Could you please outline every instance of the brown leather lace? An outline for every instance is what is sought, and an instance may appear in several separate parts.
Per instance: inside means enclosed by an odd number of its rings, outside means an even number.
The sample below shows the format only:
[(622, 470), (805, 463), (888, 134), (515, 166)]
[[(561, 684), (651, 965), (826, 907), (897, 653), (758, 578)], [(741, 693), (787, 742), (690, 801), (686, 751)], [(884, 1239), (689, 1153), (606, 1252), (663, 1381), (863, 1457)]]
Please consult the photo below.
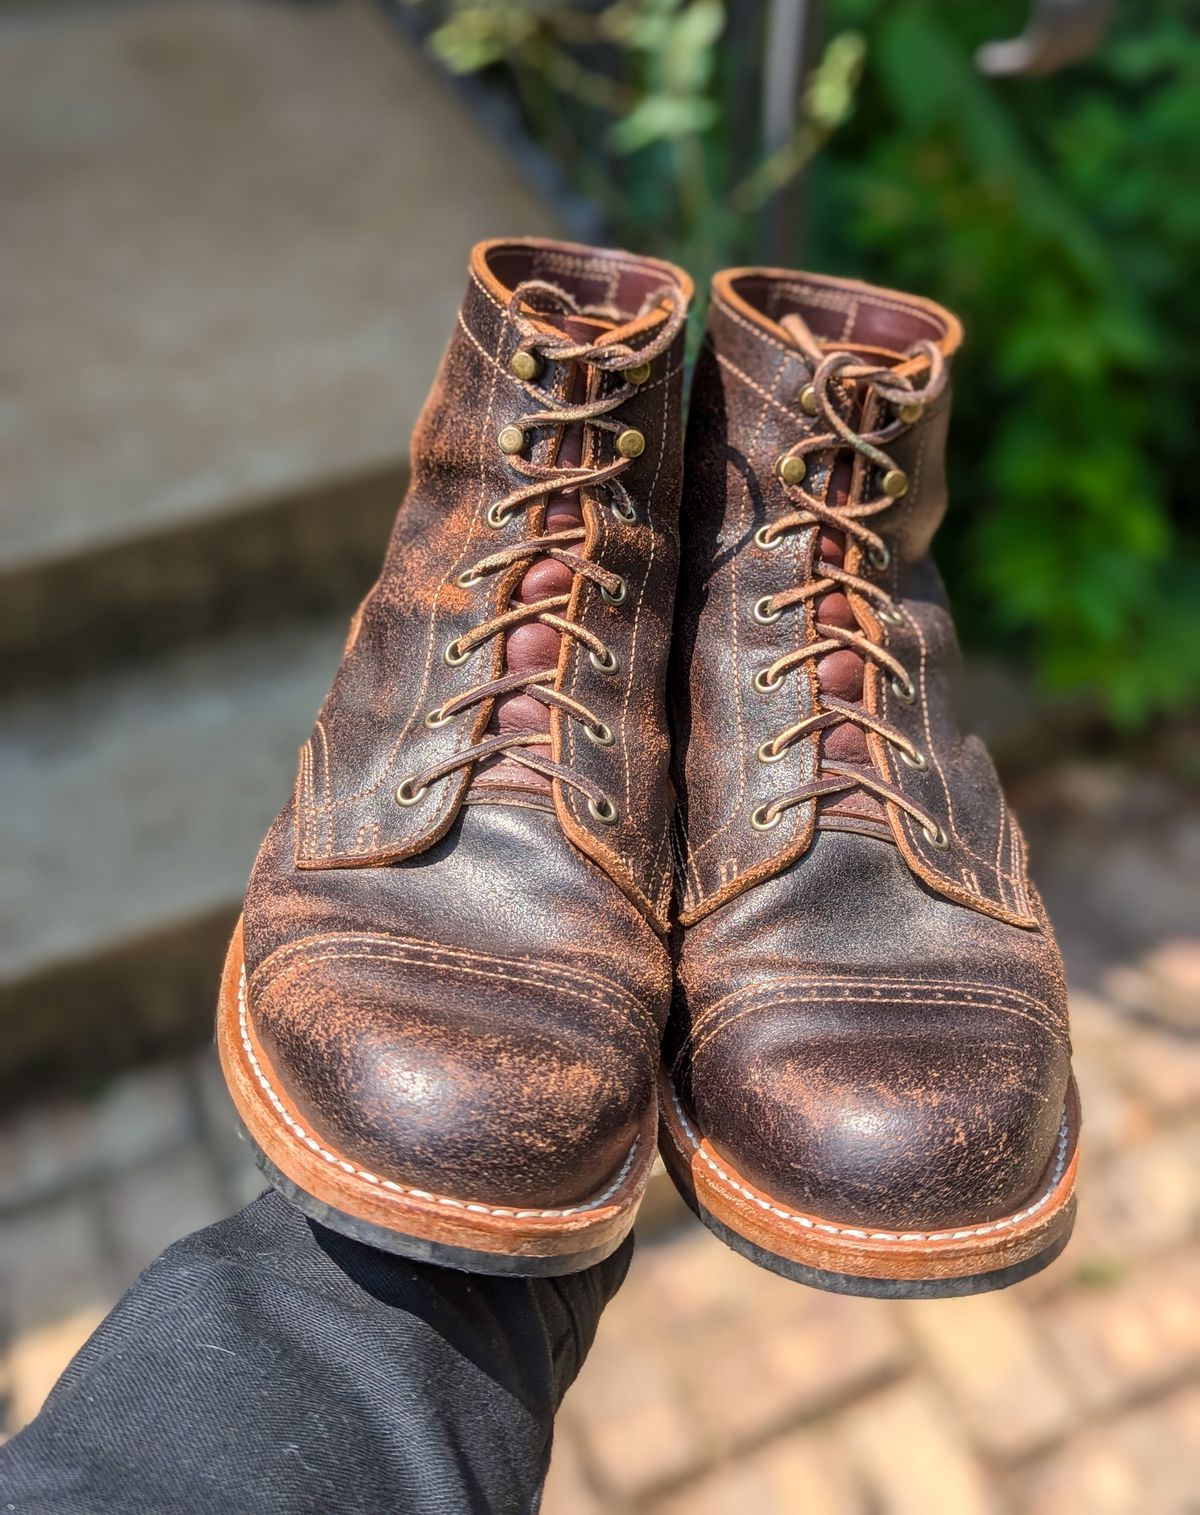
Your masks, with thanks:
[[(918, 342), (904, 356), (924, 361), (925, 381), (919, 388), (910, 376), (889, 368), (864, 365), (859, 357), (843, 350), (824, 354), (803, 329), (788, 331), (815, 361), (812, 385), (815, 413), (829, 429), (804, 438), (784, 458), (850, 451), (867, 460), (880, 477), (896, 469), (884, 448), (913, 423), (900, 415), (899, 407), (923, 407), (938, 397), (947, 381), (944, 359), (935, 343)], [(762, 549), (774, 549), (786, 535), (818, 525), (857, 543), (870, 566), (881, 572), (890, 565), (890, 548), (869, 522), (897, 502), (886, 490), (861, 501), (835, 505), (816, 497), (799, 484), (784, 484), (785, 493), (796, 508), (758, 530), (755, 540)], [(879, 774), (826, 762), (819, 776), (757, 809), (750, 818), (757, 829), (772, 829), (786, 810), (809, 801), (861, 788), (911, 814), (933, 846), (944, 847), (947, 839), (937, 821)], [(868, 633), (817, 621), (814, 640), (782, 655), (755, 676), (755, 686), (763, 693), (777, 688), (788, 673), (835, 651), (849, 649), (890, 675), (893, 694), (907, 705), (916, 698), (916, 689), (901, 662)], [(763, 762), (778, 761), (795, 742), (842, 722), (850, 722), (889, 741), (911, 767), (925, 768), (925, 757), (899, 729), (860, 706), (817, 690), (818, 709), (764, 743), (757, 754)], [(755, 618), (767, 623), (836, 589), (855, 593), (872, 604), (878, 617), (887, 624), (901, 624), (904, 614), (883, 585), (819, 558), (811, 582), (761, 599), (755, 606)], [(887, 407), (880, 425), (870, 432), (858, 432), (839, 411), (832, 387), (834, 379), (871, 386)]]
[[(587, 536), (586, 513), (603, 501), (620, 522), (635, 522), (637, 511), (621, 477), (636, 459), (618, 455), (610, 462), (561, 468), (513, 454), (507, 461), (525, 481), (489, 508), (485, 519), (497, 531), (546, 495), (579, 493), (585, 518), (584, 525), (529, 536), (484, 557), (459, 576), (459, 585), (470, 588), (492, 575), (548, 556), (567, 566), (575, 576), (591, 580), (610, 603), (621, 604), (628, 590), (624, 578), (574, 550)], [(535, 354), (546, 362), (576, 362), (615, 375), (653, 361), (672, 345), (686, 318), (686, 306), (679, 293), (668, 285), (646, 298), (639, 317), (665, 305), (667, 312), (653, 337), (638, 349), (621, 342), (581, 342), (547, 328), (526, 313), (529, 306), (579, 316), (607, 314), (580, 307), (566, 291), (543, 280), (527, 280), (514, 289), (507, 313), (520, 332), (519, 350)], [(567, 784), (585, 795), (592, 817), (610, 825), (618, 818), (615, 804), (594, 782), (531, 748), (548, 745), (549, 737), (545, 731), (514, 731), (490, 735), (403, 781), (396, 793), (400, 803), (416, 803), (431, 784), (453, 772), (500, 754), (532, 771)], [(616, 673), (619, 661), (596, 633), (565, 614), (574, 590), (525, 603), (512, 602), (446, 648), (446, 662), (457, 665), (483, 644), (526, 623), (538, 622), (586, 647), (592, 667), (602, 674)], [(505, 695), (523, 693), (582, 722), (587, 735), (600, 746), (612, 744), (612, 730), (585, 705), (555, 688), (556, 668), (503, 674), (467, 689), (425, 716), (428, 727), (439, 727), (464, 710)], [(522, 430), (582, 425), (617, 435), (626, 429), (612, 414), (641, 387), (628, 379), (588, 402), (549, 404), (535, 382), (514, 378), (538, 404), (512, 423)]]

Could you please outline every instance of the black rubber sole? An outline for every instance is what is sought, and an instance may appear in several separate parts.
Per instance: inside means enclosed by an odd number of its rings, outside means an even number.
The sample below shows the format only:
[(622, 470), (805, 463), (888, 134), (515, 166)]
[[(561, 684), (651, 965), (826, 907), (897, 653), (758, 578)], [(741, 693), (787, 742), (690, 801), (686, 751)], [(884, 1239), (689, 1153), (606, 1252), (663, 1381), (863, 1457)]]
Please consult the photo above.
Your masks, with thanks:
[(1048, 1248), (1030, 1258), (1008, 1267), (972, 1275), (934, 1279), (892, 1279), (846, 1274), (823, 1270), (795, 1262), (760, 1247), (726, 1225), (698, 1203), (695, 1196), (677, 1183), (676, 1187), (689, 1207), (706, 1228), (733, 1250), (753, 1263), (797, 1283), (836, 1294), (879, 1299), (933, 1299), (971, 1296), (1006, 1288), (1040, 1272), (1059, 1256), (1069, 1240), (1074, 1224), (1074, 1207), (1066, 1229)]
[(348, 1214), (317, 1199), (285, 1176), (268, 1158), (243, 1127), (241, 1131), (267, 1181), (297, 1210), (315, 1223), (374, 1248), (417, 1261), (459, 1271), (506, 1277), (555, 1277), (582, 1271), (608, 1258), (624, 1242), (623, 1234), (612, 1244), (570, 1254), (541, 1257), (485, 1252), (436, 1242), (387, 1229)]

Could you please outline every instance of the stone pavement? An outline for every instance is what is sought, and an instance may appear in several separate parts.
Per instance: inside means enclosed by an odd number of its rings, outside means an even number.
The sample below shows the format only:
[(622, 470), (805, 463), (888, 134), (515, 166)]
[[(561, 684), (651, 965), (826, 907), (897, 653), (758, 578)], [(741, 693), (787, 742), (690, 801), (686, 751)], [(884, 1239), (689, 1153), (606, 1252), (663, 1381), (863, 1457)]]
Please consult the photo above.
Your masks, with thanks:
[[(1195, 878), (1200, 874), (1200, 807), (1160, 772), (1129, 779), (1120, 769), (1095, 763), (1061, 764), (1014, 787), (1035, 844), (1035, 864), (1067, 950), (1085, 1128), (1080, 1221), (1071, 1247), (1051, 1270), (1004, 1293), (957, 1301), (892, 1303), (842, 1298), (796, 1287), (737, 1258), (691, 1221), (663, 1180), (652, 1190), (630, 1279), (605, 1316), (595, 1348), (562, 1411), (544, 1515), (877, 1515), (1182, 1515), (1200, 1510), (1200, 949)], [(127, 1075), (88, 1099), (31, 1106), (0, 1125), (0, 1212), (5, 1224), (0, 1322), (6, 1335), (0, 1379), (9, 1431), (32, 1416), (59, 1370), (125, 1284), (171, 1239), (224, 1213), (258, 1190), (209, 1052)]]

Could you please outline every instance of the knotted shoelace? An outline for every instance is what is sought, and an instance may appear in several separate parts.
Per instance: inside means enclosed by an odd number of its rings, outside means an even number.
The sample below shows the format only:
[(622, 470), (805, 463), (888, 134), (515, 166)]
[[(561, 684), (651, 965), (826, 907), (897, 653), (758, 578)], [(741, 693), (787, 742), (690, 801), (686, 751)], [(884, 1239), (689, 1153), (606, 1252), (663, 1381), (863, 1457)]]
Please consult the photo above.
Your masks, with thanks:
[[(758, 530), (755, 540), (762, 549), (776, 549), (787, 535), (820, 526), (858, 544), (871, 567), (882, 573), (892, 560), (887, 543), (870, 524), (873, 518), (894, 505), (908, 483), (885, 448), (915, 422), (946, 385), (944, 356), (933, 342), (917, 342), (903, 356), (918, 361), (925, 382), (918, 386), (912, 376), (884, 367), (864, 365), (859, 357), (841, 350), (824, 354), (806, 332), (784, 321), (789, 334), (816, 363), (811, 384), (811, 410), (827, 428), (801, 440), (778, 461), (777, 470), (789, 458), (807, 459), (810, 454), (851, 452), (874, 466), (875, 476), (891, 484), (872, 497), (837, 505), (816, 497), (799, 483), (782, 485), (793, 509)], [(938, 822), (877, 772), (825, 762), (818, 776), (755, 810), (750, 820), (758, 830), (772, 829), (788, 808), (860, 788), (910, 813), (931, 845), (943, 849), (948, 842)], [(817, 621), (813, 640), (784, 654), (754, 676), (759, 692), (776, 690), (789, 673), (833, 652), (849, 649), (890, 676), (892, 693), (906, 705), (916, 700), (916, 689), (901, 662), (867, 632)], [(901, 731), (862, 706), (819, 691), (816, 710), (776, 735), (757, 750), (761, 762), (777, 762), (795, 742), (844, 721), (891, 742), (904, 762), (919, 771), (928, 765), (925, 756)], [(766, 624), (836, 589), (868, 600), (882, 623), (900, 625), (904, 617), (884, 585), (818, 557), (810, 582), (760, 599), (754, 608), (755, 618)], [(869, 386), (884, 403), (876, 429), (858, 432), (839, 411), (832, 385), (835, 379)]]
[[(619, 669), (618, 659), (595, 632), (565, 614), (580, 576), (596, 584), (609, 604), (620, 604), (628, 594), (625, 579), (576, 550), (588, 535), (588, 513), (604, 502), (618, 521), (632, 524), (638, 515), (622, 479), (637, 454), (593, 465), (558, 467), (509, 453), (508, 462), (524, 482), (489, 507), (485, 520), (495, 531), (551, 494), (578, 494), (585, 523), (567, 529), (536, 533), (483, 557), (458, 577), (459, 586), (469, 588), (518, 565), (549, 557), (568, 567), (574, 576), (571, 590), (526, 603), (513, 601), (445, 648), (445, 662), (456, 666), (484, 644), (526, 623), (540, 623), (586, 647), (592, 668), (609, 676)], [(640, 369), (669, 349), (686, 320), (686, 307), (680, 293), (668, 285), (646, 297), (638, 316), (666, 306), (662, 321), (649, 341), (635, 349), (622, 342), (579, 341), (541, 325), (527, 313), (527, 307), (579, 316), (613, 313), (584, 309), (563, 289), (542, 280), (527, 280), (514, 288), (507, 315), (521, 333), (517, 351), (530, 353), (544, 364), (571, 362), (614, 375)], [(584, 794), (592, 817), (609, 825), (617, 820), (617, 807), (596, 783), (533, 749), (550, 743), (547, 731), (515, 731), (489, 735), (405, 780), (395, 792), (400, 804), (415, 804), (438, 779), (500, 754), (534, 772), (558, 780)], [(585, 705), (555, 688), (557, 668), (501, 674), (466, 690), (427, 714), (425, 724), (432, 729), (447, 723), (464, 710), (505, 695), (522, 693), (581, 722), (590, 740), (605, 747), (614, 741), (613, 731)], [(640, 383), (627, 379), (589, 401), (551, 404), (533, 380), (515, 378), (537, 404), (512, 424), (522, 431), (580, 425), (620, 436), (626, 429), (612, 413), (639, 391)]]

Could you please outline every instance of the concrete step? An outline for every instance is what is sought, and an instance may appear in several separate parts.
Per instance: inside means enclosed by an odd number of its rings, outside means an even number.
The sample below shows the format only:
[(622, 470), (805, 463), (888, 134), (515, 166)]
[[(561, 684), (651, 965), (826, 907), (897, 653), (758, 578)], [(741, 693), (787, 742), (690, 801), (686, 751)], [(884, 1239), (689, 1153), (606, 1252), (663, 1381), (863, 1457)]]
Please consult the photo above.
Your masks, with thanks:
[(125, 1065), (139, 1055), (197, 1041), (210, 1027), (223, 946), (261, 837), (291, 790), (297, 754), (340, 656), (346, 628), (341, 619), (182, 652), (155, 664), (88, 681), (74, 688), (10, 701), (0, 717), (0, 768), (5, 774), (6, 837), (0, 874), (0, 1091), (23, 1090), (41, 1081), (68, 1087)]
[(7, 277), (0, 286), (0, 466), (7, 501), (0, 550), (0, 676), (10, 686), (103, 667), (105, 662), (222, 628), (269, 624), (292, 607), (342, 606), (373, 562), (402, 484), (408, 437), (461, 300), (468, 247), (481, 236), (552, 232), (551, 214), (428, 63), (364, 0), (314, 7), (222, 0), (129, 0), (92, 7), (6, 7), (0, 15), (0, 180), (4, 186)]

